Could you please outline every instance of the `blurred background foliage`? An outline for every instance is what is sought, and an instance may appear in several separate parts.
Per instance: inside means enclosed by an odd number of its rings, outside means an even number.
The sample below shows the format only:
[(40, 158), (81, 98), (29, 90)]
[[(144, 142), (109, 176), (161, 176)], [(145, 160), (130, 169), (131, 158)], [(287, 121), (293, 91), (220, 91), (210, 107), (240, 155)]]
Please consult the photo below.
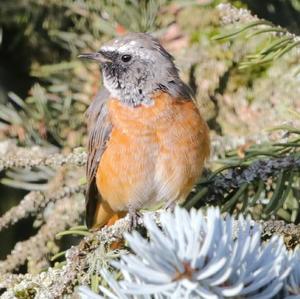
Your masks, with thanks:
[[(57, 154), (68, 155), (81, 150), (86, 144), (86, 129), (84, 114), (100, 86), (101, 79), (97, 65), (86, 63), (77, 59), (78, 53), (97, 50), (104, 41), (131, 31), (152, 32), (174, 56), (183, 78), (196, 92), (196, 101), (211, 129), (214, 153), (205, 176), (191, 194), (186, 204), (187, 208), (204, 206), (208, 204), (220, 205), (224, 211), (250, 213), (256, 220), (279, 219), (297, 224), (300, 220), (300, 187), (299, 182), (300, 160), (300, 98), (299, 36), (300, 20), (300, 0), (271, 0), (267, 1), (251, 0), (230, 1), (212, 0), (112, 0), (1, 0), (0, 7), (0, 149), (2, 168), (0, 191), (0, 215), (16, 219), (6, 223), (15, 224), (10, 228), (0, 222), (0, 238), (8, 241), (0, 249), (0, 256), (9, 271), (38, 272), (52, 264), (48, 256), (67, 248), (72, 240), (55, 240), (56, 233), (73, 225), (82, 224), (83, 198), (84, 173), (79, 160), (71, 163), (45, 163), (46, 157)], [(59, 205), (65, 198), (74, 200), (68, 204), (77, 204), (78, 210), (73, 218), (66, 217), (53, 234), (32, 240), (48, 248), (43, 256), (20, 259), (14, 263), (15, 250), (8, 257), (10, 268), (5, 263), (5, 258), (18, 242), (25, 242), (43, 230), (59, 211), (68, 215), (68, 209)], [(234, 20), (225, 20), (217, 7), (221, 3), (230, 3), (239, 8), (246, 8), (263, 21), (237, 15)], [(22, 216), (9, 208), (18, 207), (25, 195), (34, 198), (36, 206)], [(47, 204), (43, 204), (37, 199), (40, 194)], [(40, 161), (33, 165), (32, 161), (40, 155)], [(18, 161), (29, 156), (28, 161)], [(32, 156), (32, 147), (37, 149)]]

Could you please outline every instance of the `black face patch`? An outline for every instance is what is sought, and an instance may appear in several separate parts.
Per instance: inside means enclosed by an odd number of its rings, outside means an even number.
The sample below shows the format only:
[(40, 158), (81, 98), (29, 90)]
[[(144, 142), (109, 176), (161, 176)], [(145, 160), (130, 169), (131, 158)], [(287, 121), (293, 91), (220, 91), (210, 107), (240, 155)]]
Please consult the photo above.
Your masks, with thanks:
[(118, 54), (116, 51), (104, 51), (100, 50), (99, 53), (103, 55), (105, 57), (109, 59), (113, 62), (116, 61), (119, 55)]
[(108, 78), (113, 78), (117, 81), (118, 85), (119, 88), (120, 84), (120, 81), (124, 74), (124, 73), (128, 72), (126, 71), (128, 70), (118, 63), (114, 61), (112, 62), (110, 62), (103, 64), (103, 69), (104, 75)]
[[(105, 75), (109, 78), (114, 78), (118, 81), (118, 86), (122, 85), (120, 83), (121, 78), (128, 72), (128, 67), (132, 60), (132, 56), (130, 55), (125, 54), (121, 54), (116, 51), (100, 51), (102, 55), (103, 55), (111, 60), (110, 62), (107, 62), (102, 65)], [(125, 58), (123, 57), (126, 56)]]

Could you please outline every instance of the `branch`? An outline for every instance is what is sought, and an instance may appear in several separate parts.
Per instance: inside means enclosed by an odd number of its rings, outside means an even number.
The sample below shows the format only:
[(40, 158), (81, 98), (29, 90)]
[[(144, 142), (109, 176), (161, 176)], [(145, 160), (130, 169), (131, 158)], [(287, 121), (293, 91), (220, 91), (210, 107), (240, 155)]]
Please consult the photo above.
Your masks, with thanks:
[(55, 168), (66, 164), (73, 165), (81, 166), (86, 164), (87, 154), (80, 148), (74, 149), (72, 153), (68, 154), (54, 153), (52, 148), (45, 149), (37, 146), (30, 148), (26, 148), (18, 147), (11, 142), (4, 142), (0, 143), (0, 151), (1, 155), (0, 162), (0, 171), (5, 169), (14, 168), (12, 167), (21, 168), (32, 168), (38, 166), (49, 166)]
[(262, 238), (265, 239), (269, 239), (275, 234), (283, 236), (285, 244), (286, 245), (288, 249), (295, 248), (300, 245), (300, 225), (296, 225), (291, 223), (289, 224), (284, 222), (284, 221), (273, 220), (269, 220), (267, 221), (259, 221), (259, 222), (263, 229)]
[(5, 260), (0, 261), (0, 274), (2, 274), (15, 271), (19, 266), (24, 264), (28, 260), (38, 261), (45, 257), (49, 253), (49, 249), (46, 243), (55, 238), (56, 234), (64, 230), (69, 227), (77, 224), (81, 214), (83, 213), (84, 207), (82, 198), (75, 203), (76, 199), (73, 195), (69, 197), (61, 196), (61, 200), (56, 203), (51, 214), (51, 216), (40, 229), (36, 235), (25, 241), (18, 242), (15, 247)]
[[(69, 249), (66, 254), (66, 264), (60, 269), (49, 268), (47, 272), (36, 275), (14, 276), (10, 275), (4, 275), (0, 287), (6, 287), (10, 289), (3, 295), (3, 299), (11, 298), (9, 294), (13, 286), (14, 290), (23, 289), (38, 285), (37, 294), (38, 298), (60, 298), (64, 293), (72, 291), (76, 285), (87, 284), (87, 277), (86, 270), (88, 257), (98, 248), (100, 244), (107, 246), (113, 242), (122, 239), (124, 233), (128, 231), (130, 223), (129, 217), (125, 217), (109, 227), (105, 227), (100, 231), (83, 238), (80, 244)], [(292, 235), (297, 241), (298, 245), (300, 242), (300, 226), (296, 225), (285, 225), (283, 221), (268, 221), (263, 224), (263, 231), (262, 236), (267, 239), (271, 237), (274, 233), (281, 234), (286, 241)], [(150, 217), (155, 219), (157, 224), (161, 211), (157, 212), (149, 212)], [(139, 225), (143, 226), (143, 219), (139, 218)]]
[(222, 25), (234, 24), (238, 22), (239, 23), (246, 23), (259, 20), (257, 16), (253, 16), (249, 10), (245, 9), (239, 9), (235, 7), (228, 3), (222, 3), (217, 6), (217, 10), (219, 11), (220, 20)]
[(277, 26), (270, 22), (262, 19), (258, 19), (257, 16), (251, 15), (250, 11), (243, 9), (238, 9), (230, 4), (221, 4), (217, 6), (220, 16), (220, 21), (221, 25), (236, 24), (242, 24), (243, 26), (237, 30), (227, 34), (215, 37), (215, 39), (227, 39), (235, 37), (240, 34), (253, 29), (253, 32), (247, 36), (248, 38), (266, 33), (276, 37), (275, 41), (270, 43), (257, 53), (248, 56), (246, 61), (240, 63), (240, 68), (244, 68), (255, 65), (269, 63), (276, 59), (281, 57), (288, 52), (295, 48), (300, 46), (300, 37), (287, 31), (287, 29)]
[(51, 188), (46, 192), (33, 191), (26, 195), (22, 201), (16, 206), (7, 211), (0, 219), (0, 231), (7, 227), (16, 223), (21, 219), (37, 213), (47, 206), (51, 202), (56, 202), (66, 197), (70, 197), (78, 193), (83, 193), (85, 189), (85, 185), (79, 183), (74, 185), (62, 187), (56, 192), (54, 192), (57, 185), (53, 188)]
[[(87, 154), (83, 148), (75, 148), (71, 153), (67, 154), (58, 153), (56, 148), (50, 148), (46, 149), (42, 147), (37, 146), (26, 148), (16, 146), (12, 140), (8, 141), (0, 142), (0, 171), (12, 168), (31, 168), (39, 166), (46, 166), (56, 168), (60, 166), (66, 165), (84, 166), (87, 161)], [(239, 136), (214, 136), (212, 142), (215, 154), (234, 148), (247, 142), (247, 138)], [(269, 133), (262, 133), (255, 136), (251, 136), (251, 140), (254, 140), (258, 143), (278, 140), (282, 140), (282, 136), (278, 134), (272, 137)]]
[[(94, 252), (98, 247), (100, 243), (108, 245), (117, 240), (122, 239), (124, 232), (128, 231), (130, 222), (129, 217), (126, 217), (116, 222), (113, 226), (105, 227), (100, 231), (92, 234), (86, 237), (76, 246), (71, 247), (66, 253), (66, 264), (60, 269), (50, 268), (45, 272), (36, 275), (26, 274), (25, 276), (15, 275), (8, 275), (3, 273), (0, 277), (0, 288), (7, 288), (8, 290), (0, 297), (6, 299), (14, 298), (14, 291), (27, 289), (33, 287), (38, 289), (36, 294), (37, 298), (60, 298), (66, 292), (71, 292), (76, 284), (86, 282), (86, 268), (88, 256)], [(3, 272), (12, 269), (12, 264), (17, 264), (15, 260), (17, 256), (15, 252), (14, 257), (9, 257), (10, 263), (0, 264), (1, 268), (4, 266), (5, 268)], [(24, 244), (28, 249), (34, 247), (36, 242), (29, 241), (32, 239), (18, 244)], [(25, 261), (27, 249), (25, 255), (21, 252), (18, 260)], [(55, 228), (55, 222), (51, 222)], [(19, 245), (16, 252), (17, 252), (21, 245)], [(55, 221), (59, 221), (59, 219), (55, 219)], [(50, 231), (54, 231), (52, 227)], [(35, 238), (37, 242), (38, 238)]]

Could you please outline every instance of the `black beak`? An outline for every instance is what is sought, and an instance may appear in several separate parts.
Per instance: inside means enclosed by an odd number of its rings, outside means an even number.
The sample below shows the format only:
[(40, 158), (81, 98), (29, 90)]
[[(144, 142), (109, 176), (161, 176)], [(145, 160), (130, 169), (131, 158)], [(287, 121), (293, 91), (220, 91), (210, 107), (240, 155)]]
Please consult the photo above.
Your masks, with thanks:
[(103, 55), (103, 54), (99, 52), (94, 52), (96, 53), (84, 53), (79, 55), (78, 58), (81, 58), (93, 60), (97, 61), (101, 63), (110, 62), (111, 60)]

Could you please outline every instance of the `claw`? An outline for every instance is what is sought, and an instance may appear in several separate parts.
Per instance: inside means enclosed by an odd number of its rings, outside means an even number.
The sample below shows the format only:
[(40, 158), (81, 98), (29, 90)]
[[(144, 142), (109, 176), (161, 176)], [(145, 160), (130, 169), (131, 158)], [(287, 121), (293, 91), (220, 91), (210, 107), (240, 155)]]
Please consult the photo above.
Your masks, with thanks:
[(172, 201), (166, 204), (168, 205), (165, 206), (165, 210), (169, 211), (174, 212), (176, 206), (176, 202), (174, 201)]
[(138, 220), (142, 215), (141, 213), (135, 210), (129, 210), (129, 231), (131, 231), (137, 227), (138, 225)]

